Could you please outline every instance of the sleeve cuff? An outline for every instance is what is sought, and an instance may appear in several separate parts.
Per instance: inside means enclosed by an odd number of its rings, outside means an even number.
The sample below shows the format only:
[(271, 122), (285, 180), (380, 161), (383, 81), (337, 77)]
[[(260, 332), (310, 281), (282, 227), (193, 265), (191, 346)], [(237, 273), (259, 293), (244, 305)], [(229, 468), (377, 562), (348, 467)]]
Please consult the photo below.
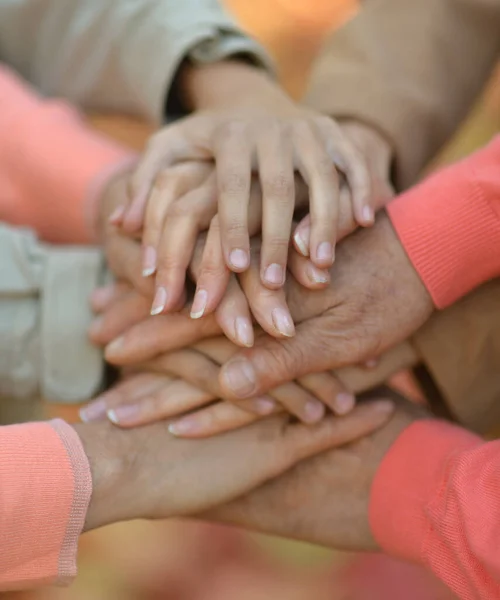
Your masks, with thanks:
[(0, 544), (3, 550), (0, 556), (0, 590), (22, 589), (55, 582), (59, 584), (67, 583), (76, 573), (76, 558), (78, 539), (83, 529), (92, 490), (91, 472), (82, 444), (74, 429), (62, 421), (56, 420), (49, 423), (33, 423), (0, 428), (0, 434), (2, 458), (0, 462), (0, 488), (2, 492), (2, 509), (0, 513)]
[(111, 176), (133, 162), (133, 156), (125, 149), (95, 132), (85, 125), (76, 111), (64, 102), (42, 99), (13, 73), (5, 68), (0, 68), (0, 130), (2, 134), (0, 153), (2, 168), (7, 178), (14, 183), (13, 188), (20, 191), (12, 199), (12, 204), (7, 201), (0, 206), (1, 218), (13, 224), (33, 227), (43, 240), (62, 243), (87, 243), (96, 240), (95, 221), (96, 199)]
[(483, 283), (500, 275), (500, 180), (497, 167), (500, 161), (500, 136), (484, 149), (467, 159), (441, 171), (394, 200), (388, 205), (387, 210), (393, 225), (413, 265), (421, 277), (437, 308), (445, 308)]
[(425, 542), (430, 526), (426, 512), (427, 507), (439, 493), (446, 481), (447, 467), (452, 458), (462, 452), (481, 445), (481, 439), (463, 429), (440, 421), (422, 420), (411, 424), (399, 437), (389, 450), (378, 470), (372, 486), (369, 511), (371, 529), (375, 538), (383, 550), (398, 558), (420, 563), (425, 562), (424, 552)]

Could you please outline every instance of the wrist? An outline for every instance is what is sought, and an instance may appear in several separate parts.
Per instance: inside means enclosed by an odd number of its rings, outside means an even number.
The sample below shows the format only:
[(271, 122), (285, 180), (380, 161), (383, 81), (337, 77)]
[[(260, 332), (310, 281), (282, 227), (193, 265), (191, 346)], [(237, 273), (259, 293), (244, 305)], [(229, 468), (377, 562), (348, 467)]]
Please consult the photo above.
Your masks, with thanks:
[(180, 84), (186, 106), (191, 110), (206, 110), (243, 108), (253, 108), (261, 106), (275, 106), (279, 104), (293, 108), (295, 104), (266, 71), (241, 61), (228, 60), (208, 65), (198, 66), (186, 65), (181, 75)]
[(128, 476), (129, 472), (128, 455), (123, 444), (123, 432), (119, 430), (107, 422), (88, 424), (78, 424), (72, 425), (80, 439), (90, 467), (92, 482), (92, 494), (85, 521), (84, 531), (92, 530), (111, 523), (130, 519), (134, 516), (131, 512), (127, 500), (127, 490), (130, 485)]

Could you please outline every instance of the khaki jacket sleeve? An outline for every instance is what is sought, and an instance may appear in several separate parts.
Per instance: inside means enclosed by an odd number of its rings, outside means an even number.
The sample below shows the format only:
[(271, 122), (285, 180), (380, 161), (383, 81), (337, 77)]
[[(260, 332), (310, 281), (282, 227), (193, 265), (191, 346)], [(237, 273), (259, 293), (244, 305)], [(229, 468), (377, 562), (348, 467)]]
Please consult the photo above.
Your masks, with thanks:
[(422, 168), (448, 139), (464, 117), (484, 85), (496, 61), (500, 46), (500, 0), (369, 0), (354, 19), (328, 40), (313, 72), (306, 101), (312, 107), (333, 116), (359, 119), (376, 127), (392, 141), (396, 152), (396, 183), (399, 188), (406, 188), (414, 182)]
[(38, 395), (54, 402), (80, 402), (88, 399), (99, 390), (102, 380), (104, 364), (101, 352), (88, 342), (87, 329), (92, 318), (88, 301), (90, 293), (101, 281), (104, 268), (100, 251), (85, 248), (41, 245), (29, 230), (13, 228), (0, 223), (0, 396), (22, 399)]
[(9, 64), (46, 94), (62, 96), (88, 109), (117, 111), (141, 116), (157, 123), (164, 119), (166, 101), (180, 63), (188, 57), (201, 62), (215, 62), (232, 56), (243, 55), (256, 64), (269, 65), (269, 58), (259, 45), (242, 33), (216, 0), (1, 0), (0, 5), (0, 59)]

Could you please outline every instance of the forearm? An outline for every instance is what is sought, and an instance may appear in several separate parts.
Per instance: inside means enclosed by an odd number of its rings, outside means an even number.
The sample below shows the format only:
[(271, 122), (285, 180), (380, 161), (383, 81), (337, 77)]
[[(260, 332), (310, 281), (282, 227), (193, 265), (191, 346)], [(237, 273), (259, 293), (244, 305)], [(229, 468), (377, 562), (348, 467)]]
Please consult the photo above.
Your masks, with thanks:
[(108, 182), (117, 173), (131, 164), (134, 158), (130, 152), (88, 128), (73, 108), (63, 103), (43, 99), (12, 72), (0, 66), (0, 131), (2, 139), (0, 145), (0, 219), (11, 224), (33, 228), (43, 240), (61, 243), (88, 243), (97, 239), (96, 228), (96, 219), (98, 204)]
[(419, 562), (429, 568), (453, 590), (459, 598), (470, 600), (477, 598), (491, 599), (498, 598), (500, 593), (500, 555), (498, 551), (498, 524), (500, 520), (500, 442), (485, 443), (479, 438), (462, 429), (441, 422), (419, 421), (404, 431), (386, 455), (378, 472), (372, 488), (370, 512), (372, 528), (376, 538), (384, 550), (403, 559)]

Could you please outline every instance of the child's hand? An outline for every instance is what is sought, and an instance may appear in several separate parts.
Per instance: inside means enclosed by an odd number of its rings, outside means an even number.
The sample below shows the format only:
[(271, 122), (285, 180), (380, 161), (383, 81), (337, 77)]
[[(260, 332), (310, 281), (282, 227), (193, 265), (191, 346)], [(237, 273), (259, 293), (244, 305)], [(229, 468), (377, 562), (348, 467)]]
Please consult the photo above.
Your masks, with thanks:
[(273, 288), (282, 287), (285, 277), (287, 255), (294, 209), (294, 172), (298, 170), (310, 188), (311, 229), (309, 243), (309, 253), (315, 265), (326, 269), (333, 263), (337, 229), (340, 182), (344, 177), (350, 190), (356, 221), (364, 226), (372, 223), (374, 212), (371, 202), (370, 176), (364, 159), (332, 119), (301, 108), (287, 100), (272, 108), (211, 111), (192, 116), (165, 128), (153, 137), (132, 180), (130, 202), (122, 223), (128, 231), (137, 230), (142, 224), (149, 204), (166, 204), (169, 200), (155, 189), (155, 180), (162, 170), (182, 160), (215, 160), (217, 176), (218, 212), (224, 260), (228, 268), (236, 272), (243, 272), (249, 265), (248, 203), (252, 170), (257, 171), (263, 188), (263, 248), (261, 264), (261, 277), (266, 286)]

